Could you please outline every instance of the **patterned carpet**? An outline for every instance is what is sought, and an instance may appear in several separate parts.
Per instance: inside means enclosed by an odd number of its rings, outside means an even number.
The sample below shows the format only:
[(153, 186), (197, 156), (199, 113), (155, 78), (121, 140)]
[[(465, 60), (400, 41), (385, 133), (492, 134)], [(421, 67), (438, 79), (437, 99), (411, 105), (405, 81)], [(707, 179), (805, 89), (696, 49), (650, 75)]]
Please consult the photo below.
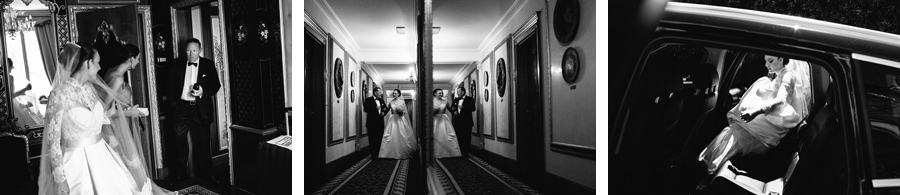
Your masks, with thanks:
[(527, 194), (531, 195), (540, 193), (525, 184), (519, 180), (503, 172), (482, 160), (473, 156), (469, 158), (450, 158), (438, 159), (438, 164), (441, 168), (437, 170), (437, 177), (440, 182), (446, 194), (459, 194), (460, 190), (464, 194)]
[(338, 176), (333, 179), (327, 184), (318, 190), (315, 194), (395, 194), (400, 195), (405, 194), (407, 186), (407, 179), (409, 171), (409, 160), (379, 159), (371, 159), (367, 157)]
[(458, 185), (463, 194), (472, 195), (476, 195), (489, 194), (494, 195), (521, 194), (521, 193), (483, 169), (467, 158), (445, 158), (438, 160), (439, 165), (446, 169), (452, 181), (457, 185)]

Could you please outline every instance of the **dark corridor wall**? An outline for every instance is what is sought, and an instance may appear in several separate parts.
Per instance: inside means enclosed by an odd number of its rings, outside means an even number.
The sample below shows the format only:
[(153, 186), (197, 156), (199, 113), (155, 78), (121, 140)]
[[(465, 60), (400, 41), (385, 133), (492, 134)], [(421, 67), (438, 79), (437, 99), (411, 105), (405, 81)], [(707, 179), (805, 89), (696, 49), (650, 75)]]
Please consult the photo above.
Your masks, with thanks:
[(233, 124), (247, 127), (261, 129), (277, 126), (284, 126), (284, 91), (282, 71), (283, 61), (281, 54), (280, 16), (278, 2), (277, 0), (233, 0), (223, 2), (226, 25), (226, 37), (229, 48), (229, 59), (231, 92), (233, 109), (232, 110)]

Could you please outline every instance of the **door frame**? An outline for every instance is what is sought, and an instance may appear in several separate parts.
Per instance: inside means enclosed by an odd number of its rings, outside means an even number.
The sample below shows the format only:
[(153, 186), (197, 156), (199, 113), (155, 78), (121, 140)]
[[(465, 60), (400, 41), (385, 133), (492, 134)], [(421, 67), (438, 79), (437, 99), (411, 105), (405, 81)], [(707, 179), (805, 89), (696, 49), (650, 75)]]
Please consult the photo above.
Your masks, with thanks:
[[(517, 156), (516, 162), (521, 174), (533, 173), (533, 175), (522, 177), (538, 181), (545, 171), (545, 156), (544, 107), (543, 73), (541, 68), (545, 65), (545, 56), (543, 56), (541, 25), (539, 17), (541, 12), (537, 11), (512, 35), (511, 42), (510, 53), (512, 57), (510, 69), (512, 69), (510, 80), (515, 81), (515, 93), (509, 93), (515, 98), (509, 98), (513, 100), (511, 108), (513, 115), (513, 124), (510, 132), (519, 131), (510, 137), (515, 141)], [(534, 64), (521, 64), (518, 60), (519, 55), (518, 46), (533, 37), (536, 53)], [(536, 106), (530, 114), (526, 113), (527, 109), (520, 107), (519, 101), (523, 98), (529, 98)], [(530, 69), (534, 73), (528, 78), (520, 77), (522, 72)], [(523, 92), (533, 93), (532, 89), (537, 90), (537, 95), (519, 95), (519, 92)], [(519, 86), (529, 85), (529, 90), (521, 90)], [(521, 79), (526, 79), (530, 82), (517, 82)], [(531, 123), (526, 126), (519, 123)], [(524, 127), (531, 127), (527, 131)], [(538, 170), (536, 171), (525, 171), (527, 170)]]
[[(321, 60), (321, 71), (315, 72), (310, 72), (308, 68), (312, 65), (306, 64), (305, 60), (314, 59), (310, 58), (304, 59), (304, 74), (306, 79), (313, 77), (320, 78), (322, 82), (319, 87), (323, 89), (319, 95), (322, 96), (320, 104), (316, 104), (310, 105), (306, 103), (309, 99), (302, 103), (306, 106), (303, 111), (303, 117), (306, 118), (312, 113), (320, 116), (321, 121), (313, 120), (319, 124), (322, 129), (310, 131), (304, 131), (305, 138), (304, 145), (309, 153), (305, 154), (306, 157), (305, 164), (307, 170), (312, 170), (304, 175), (306, 179), (307, 193), (312, 193), (325, 181), (326, 171), (326, 158), (325, 154), (327, 143), (326, 129), (327, 125), (326, 115), (328, 112), (327, 102), (329, 101), (325, 93), (328, 89), (325, 80), (327, 71), (328, 55), (328, 35), (312, 18), (308, 13), (304, 11), (304, 39), (308, 34), (318, 41), (322, 46), (322, 55), (317, 58)], [(311, 83), (307, 82), (303, 87), (305, 88)], [(315, 124), (309, 122), (304, 125)], [(306, 52), (305, 44), (304, 46), (304, 52)]]

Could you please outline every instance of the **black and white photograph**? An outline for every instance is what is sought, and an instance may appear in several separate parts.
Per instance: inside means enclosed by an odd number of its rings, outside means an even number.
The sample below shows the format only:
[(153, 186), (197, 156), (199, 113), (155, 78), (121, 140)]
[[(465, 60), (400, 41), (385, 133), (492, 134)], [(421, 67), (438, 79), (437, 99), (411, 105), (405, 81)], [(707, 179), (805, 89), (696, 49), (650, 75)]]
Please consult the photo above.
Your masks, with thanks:
[(291, 137), (288, 128), (291, 113), (291, 38), (283, 36), (291, 33), (291, 2), (287, 0), (235, 0), (141, 0), (119, 1), (96, 0), (4, 0), (0, 4), (3, 20), (2, 27), (0, 79), (0, 194), (289, 194), (291, 190)]
[[(772, 81), (747, 82), (737, 91), (769, 91), (747, 100), (769, 104), (739, 111), (781, 110), (779, 123), (736, 125), (703, 143), (706, 150), (696, 164), (717, 173), (732, 169), (735, 175), (750, 168), (717, 168), (740, 166), (738, 152), (762, 153), (779, 139), (757, 145), (747, 141), (756, 136), (740, 130), (762, 125), (783, 129), (764, 135), (774, 137), (796, 126), (811, 124), (822, 102), (837, 100), (820, 95), (862, 90), (869, 85), (888, 86), (881, 97), (889, 98), (900, 73), (869, 77), (879, 81), (851, 82), (845, 79), (861, 77), (855, 61), (831, 67), (833, 60), (853, 60), (857, 54), (840, 44), (878, 42), (873, 38), (852, 36), (855, 31), (839, 31), (853, 43), (794, 40), (782, 37), (770, 44), (809, 52), (777, 53), (764, 47), (739, 47), (726, 43), (708, 43), (699, 38), (656, 43), (635, 41), (627, 46), (652, 50), (654, 54), (628, 64), (606, 62), (607, 16), (620, 20), (641, 14), (615, 14), (602, 9), (610, 2), (585, 0), (0, 0), (2, 36), (0, 40), (0, 195), (124, 195), (221, 195), (466, 194), (470, 195), (525, 194), (607, 194), (608, 165), (633, 159), (602, 156), (608, 151), (598, 141), (628, 129), (645, 127), (629, 123), (616, 131), (606, 131), (607, 86), (622, 80), (624, 100), (645, 98), (637, 89), (669, 87), (668, 82), (644, 82), (633, 78), (679, 78), (708, 87), (704, 94), (710, 94), (723, 76), (708, 78), (657, 64), (703, 62), (721, 53), (734, 63), (783, 64)], [(690, 14), (671, 24), (654, 22), (645, 29), (657, 29), (667, 37), (695, 33)], [(623, 111), (621, 122), (647, 119), (657, 115), (644, 106)], [(835, 112), (866, 107), (855, 104), (823, 104)], [(653, 138), (647, 129), (628, 135), (620, 142), (630, 144), (633, 136)], [(880, 64), (890, 59), (876, 53), (860, 53)], [(644, 167), (627, 167), (636, 173), (657, 171), (651, 162)], [(662, 3), (652, 9), (660, 17), (672, 3)], [(891, 134), (889, 115), (877, 123)], [(656, 69), (669, 72), (657, 75), (629, 74)], [(696, 34), (736, 39), (717, 31)], [(735, 75), (739, 65), (716, 69)], [(810, 105), (782, 109), (787, 101)], [(889, 43), (862, 50), (891, 49)], [(877, 185), (891, 186), (887, 174)], [(621, 101), (616, 109), (639, 104)], [(855, 158), (866, 151), (844, 151)], [(297, 101), (301, 117), (292, 117)], [(858, 112), (851, 116), (872, 117), (877, 115)], [(820, 88), (823, 81), (840, 87)], [(880, 21), (866, 21), (876, 26), (889, 26)], [(607, 70), (621, 70), (616, 76), (603, 73)], [(616, 176), (624, 181), (638, 175)], [(833, 174), (844, 179), (857, 175)], [(860, 14), (877, 15), (871, 11), (856, 11)], [(679, 84), (677, 90), (694, 90)]]
[[(615, 1), (610, 4), (610, 33), (608, 77), (608, 156), (608, 194), (900, 194), (900, 99), (900, 23), (900, 2), (877, 0), (852, 1), (692, 0), (648, 1)], [(583, 61), (573, 61), (574, 72), (583, 72), (592, 65)], [(576, 48), (575, 59), (589, 56)], [(569, 55), (567, 51), (564, 63), (568, 66)], [(575, 82), (584, 78), (580, 75), (573, 78)]]
[(305, 122), (303, 131), (304, 194), (602, 194), (597, 188), (597, 138), (596, 104), (598, 76), (597, 41), (597, 1), (577, 0), (418, 0), (369, 0), (306, 0), (303, 8), (304, 90)]

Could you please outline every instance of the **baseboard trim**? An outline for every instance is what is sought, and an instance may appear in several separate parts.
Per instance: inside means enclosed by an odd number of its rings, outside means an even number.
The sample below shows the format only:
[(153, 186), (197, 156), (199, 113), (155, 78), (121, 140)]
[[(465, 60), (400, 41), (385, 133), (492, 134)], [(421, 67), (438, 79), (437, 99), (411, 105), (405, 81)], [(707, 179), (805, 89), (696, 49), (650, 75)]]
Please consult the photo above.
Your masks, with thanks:
[(518, 166), (515, 160), (494, 153), (483, 149), (479, 149), (471, 154), (478, 157), (487, 163), (490, 164), (498, 169), (515, 177), (520, 177), (519, 170)]
[(552, 192), (560, 194), (594, 194), (597, 192), (588, 187), (574, 182), (556, 175), (548, 172), (544, 172), (542, 179), (544, 185), (534, 186), (543, 192)]

